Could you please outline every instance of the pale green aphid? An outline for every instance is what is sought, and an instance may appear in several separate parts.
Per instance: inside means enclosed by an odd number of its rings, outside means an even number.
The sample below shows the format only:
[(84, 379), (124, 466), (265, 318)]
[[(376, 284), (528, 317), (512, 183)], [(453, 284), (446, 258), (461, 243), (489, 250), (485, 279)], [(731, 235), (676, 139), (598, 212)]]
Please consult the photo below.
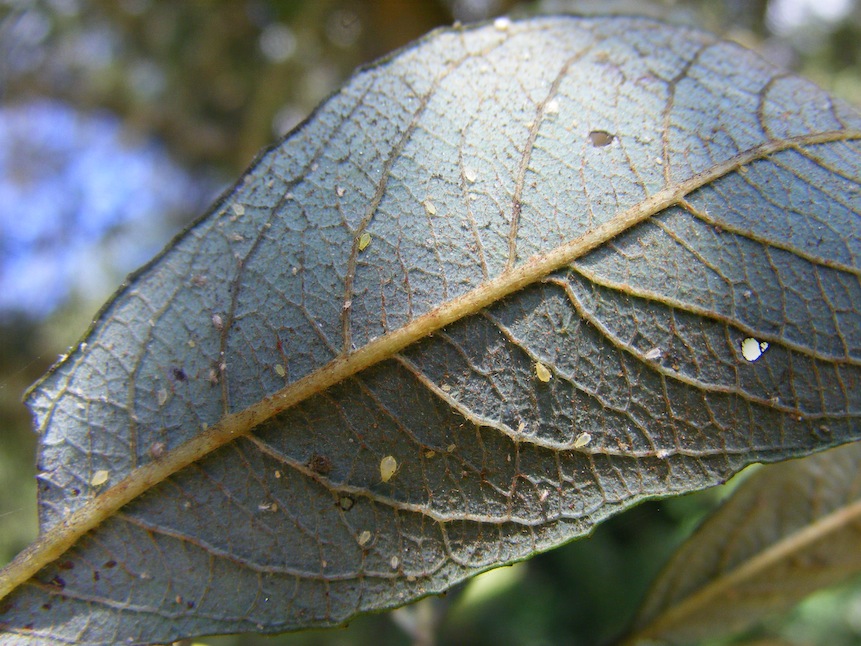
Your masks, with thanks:
[(383, 458), (380, 463), (380, 476), (383, 483), (388, 482), (396, 473), (398, 469), (398, 464), (396, 460), (393, 456), (389, 455)]
[(365, 250), (371, 242), (371, 235), (367, 232), (361, 233), (358, 243), (358, 250), (361, 251)]
[(550, 381), (552, 374), (548, 368), (541, 362), (537, 362), (535, 365), (535, 372), (538, 379), (542, 382), (546, 383)]

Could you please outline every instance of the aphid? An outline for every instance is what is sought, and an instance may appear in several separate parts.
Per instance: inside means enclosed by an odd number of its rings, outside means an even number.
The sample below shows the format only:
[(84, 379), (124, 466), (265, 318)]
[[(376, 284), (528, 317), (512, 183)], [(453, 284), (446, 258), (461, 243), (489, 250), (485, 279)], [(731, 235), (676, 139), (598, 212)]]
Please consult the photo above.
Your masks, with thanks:
[(390, 455), (383, 457), (380, 463), (380, 476), (383, 483), (388, 482), (396, 473), (398, 469), (398, 464), (396, 460), (393, 456)]
[(234, 203), (231, 208), (236, 216), (241, 216), (245, 214), (245, 209), (244, 205), (238, 203)]
[(423, 202), (427, 215), (435, 215), (437, 212), (435, 205), (428, 199)]
[(584, 447), (590, 443), (591, 439), (591, 435), (586, 432), (582, 432), (575, 438), (574, 445), (573, 443), (574, 448), (580, 448)]
[(223, 320), (221, 316), (217, 314), (212, 314), (211, 321), (216, 330), (221, 331), (223, 330)]
[(369, 543), (372, 537), (371, 532), (367, 530), (363, 530), (359, 535), (357, 540), (359, 545), (363, 546)]
[(764, 352), (768, 349), (769, 345), (766, 341), (759, 342), (755, 338), (749, 337), (743, 340), (741, 344), (741, 349), (743, 357), (748, 361), (753, 362), (759, 359)]
[(98, 487), (104, 485), (108, 481), (109, 475), (109, 471), (102, 469), (94, 472), (92, 476), (90, 481), (90, 485), (94, 487)]
[(655, 347), (647, 351), (644, 355), (645, 360), (656, 360), (661, 358), (662, 354), (662, 349), (659, 347)]
[(434, 458), (436, 454), (437, 453), (433, 450), (427, 450), (424, 455), (425, 455), (425, 458), (430, 459)]
[(392, 569), (396, 570), (399, 566), (400, 560), (398, 556), (392, 556), (390, 560), (390, 564), (392, 568)]
[(351, 497), (347, 495), (339, 496), (338, 505), (342, 511), (349, 511), (355, 504), (355, 500)]
[(535, 372), (537, 377), (540, 381), (545, 383), (549, 382), (552, 376), (550, 371), (544, 364), (540, 362), (536, 362), (535, 367)]
[(477, 174), (474, 169), (470, 167), (466, 167), (464, 170), (464, 177), (468, 182), (473, 183), (477, 180)]
[(371, 235), (367, 232), (361, 233), (358, 243), (358, 250), (361, 251), (365, 250), (371, 242)]
[(158, 391), (157, 396), (159, 406), (163, 406), (166, 402), (168, 398), (168, 393), (166, 389), (163, 388)]
[(547, 103), (545, 107), (545, 114), (555, 114), (559, 112), (559, 103), (557, 99), (553, 99)]
[(279, 364), (275, 364), (274, 369), (274, 370), (279, 377), (285, 377), (286, 373), (286, 371), (283, 365)]

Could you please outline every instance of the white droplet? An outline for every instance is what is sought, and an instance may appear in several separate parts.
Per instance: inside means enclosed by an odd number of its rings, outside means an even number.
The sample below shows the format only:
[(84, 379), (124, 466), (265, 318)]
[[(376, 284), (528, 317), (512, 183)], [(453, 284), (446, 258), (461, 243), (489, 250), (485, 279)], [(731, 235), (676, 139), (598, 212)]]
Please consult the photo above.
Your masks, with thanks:
[(398, 468), (398, 464), (396, 460), (393, 456), (389, 455), (383, 458), (380, 463), (380, 476), (383, 483), (388, 482), (395, 474)]
[(358, 541), (359, 545), (363, 546), (369, 543), (372, 537), (371, 532), (367, 530), (365, 530), (360, 533), (358, 537)]
[(96, 487), (102, 486), (108, 481), (109, 475), (109, 471), (102, 469), (94, 472), (91, 478), (90, 482), (91, 486)]
[(670, 451), (667, 449), (661, 449), (656, 452), (656, 457), (659, 459), (665, 459), (670, 456)]
[(339, 197), (343, 197), (345, 194), (345, 190), (344, 188), (339, 186), (340, 187), (336, 187), (336, 195)]
[(559, 103), (557, 99), (553, 99), (547, 103), (545, 107), (545, 114), (555, 114), (559, 112)]
[(551, 371), (542, 363), (538, 361), (535, 365), (535, 372), (537, 377), (540, 381), (545, 383), (549, 382), (552, 376)]
[(496, 29), (500, 31), (507, 31), (511, 25), (511, 19), (506, 16), (502, 16), (495, 19), (493, 24)]
[(761, 342), (751, 336), (743, 340), (741, 346), (742, 355), (747, 360), (751, 362), (758, 360), (767, 349), (769, 344), (765, 341)]
[(428, 199), (423, 202), (423, 204), (428, 215), (435, 215), (437, 212), (435, 205)]
[(586, 432), (581, 432), (576, 438), (574, 442), (574, 448), (580, 448), (584, 447), (589, 444), (592, 438), (590, 434)]

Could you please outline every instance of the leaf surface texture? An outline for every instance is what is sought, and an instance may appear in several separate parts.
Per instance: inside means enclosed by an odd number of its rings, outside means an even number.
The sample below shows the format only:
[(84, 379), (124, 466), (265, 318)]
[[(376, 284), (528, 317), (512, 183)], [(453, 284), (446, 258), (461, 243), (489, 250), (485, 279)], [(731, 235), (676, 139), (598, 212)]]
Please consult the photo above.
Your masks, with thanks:
[[(702, 33), (641, 19), (544, 18), (439, 31), (357, 75), (282, 143), (265, 153), (231, 191), (109, 301), (83, 343), (36, 387), (29, 399), (41, 437), (38, 471), (42, 539), (48, 544), (84, 515), (100, 523), (0, 603), (0, 624), (23, 643), (55, 640), (90, 644), (162, 642), (200, 633), (283, 630), (340, 624), (359, 612), (391, 607), (446, 588), (477, 572), (532, 555), (587, 533), (596, 522), (645, 498), (699, 489), (722, 481), (749, 462), (779, 460), (858, 438), (861, 410), (859, 115), (810, 84), (773, 68), (745, 50)], [(741, 351), (748, 337), (765, 349), (754, 362)], [(48, 553), (40, 543), (32, 549), (33, 563)]]

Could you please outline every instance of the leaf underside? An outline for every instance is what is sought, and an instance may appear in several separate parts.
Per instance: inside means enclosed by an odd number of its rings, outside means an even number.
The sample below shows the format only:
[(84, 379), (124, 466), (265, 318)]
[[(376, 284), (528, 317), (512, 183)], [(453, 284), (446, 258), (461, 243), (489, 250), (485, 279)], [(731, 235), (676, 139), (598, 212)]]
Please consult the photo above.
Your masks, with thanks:
[[(5, 571), (12, 593), (0, 602), (0, 624), (15, 642), (148, 643), (207, 633), (274, 631), (340, 624), (359, 612), (387, 608), (442, 590), (482, 570), (529, 556), (585, 534), (600, 520), (641, 500), (715, 485), (750, 462), (779, 460), (859, 438), (861, 410), (859, 115), (803, 80), (781, 73), (741, 48), (698, 32), (642, 19), (546, 18), (440, 31), (357, 75), (284, 142), (267, 152), (216, 206), (138, 274), (105, 307), (84, 342), (39, 383), (29, 398), (41, 439), (38, 467), (41, 537), (25, 559), (39, 574), (22, 583)], [(769, 346), (755, 362), (742, 351), (747, 337)], [(380, 473), (388, 455), (398, 468)]]

